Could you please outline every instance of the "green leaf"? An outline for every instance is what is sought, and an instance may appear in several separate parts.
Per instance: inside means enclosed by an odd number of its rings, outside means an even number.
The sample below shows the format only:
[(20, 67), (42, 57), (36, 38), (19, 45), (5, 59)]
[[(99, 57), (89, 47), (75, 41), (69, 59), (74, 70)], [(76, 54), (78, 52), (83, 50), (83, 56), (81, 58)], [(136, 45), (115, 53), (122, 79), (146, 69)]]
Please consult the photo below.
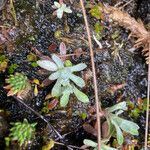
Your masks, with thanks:
[(71, 94), (69, 90), (67, 88), (63, 93), (63, 94), (60, 100), (60, 105), (61, 107), (65, 107), (68, 103), (70, 94)]
[(139, 134), (138, 131), (139, 127), (136, 123), (129, 121), (125, 119), (123, 119), (119, 117), (114, 117), (114, 119), (113, 119), (118, 125), (122, 130), (133, 135), (138, 135)]
[(80, 63), (80, 64), (75, 65), (71, 67), (70, 68), (72, 72), (76, 72), (81, 71), (87, 67), (88, 66), (84, 63)]
[(40, 60), (38, 61), (37, 62), (37, 63), (40, 67), (45, 69), (49, 71), (56, 71), (58, 69), (55, 63), (52, 62), (48, 60)]
[(107, 110), (110, 112), (113, 112), (117, 110), (127, 110), (126, 102), (124, 101), (125, 102), (121, 102), (113, 106), (108, 108)]
[(139, 108), (133, 108), (135, 109), (131, 110), (131, 115), (136, 118), (140, 115), (141, 111)]
[(81, 87), (81, 88), (85, 86), (85, 83), (83, 79), (73, 74), (70, 74), (70, 78), (77, 86)]
[(88, 96), (79, 90), (74, 86), (73, 91), (76, 96), (78, 100), (84, 103), (88, 103), (89, 101), (89, 100)]
[(100, 32), (104, 29), (103, 28), (99, 21), (97, 21), (94, 26), (94, 29), (97, 34), (102, 33)]
[(53, 88), (51, 93), (53, 97), (58, 97), (62, 94), (61, 87), (61, 83), (60, 85), (61, 79), (60, 81), (59, 77), (55, 84)]
[(55, 62), (58, 67), (59, 68), (63, 68), (64, 66), (64, 64), (60, 58), (54, 54), (52, 56), (53, 61)]
[(38, 67), (38, 66), (37, 62), (32, 62), (31, 65), (33, 67)]
[(67, 80), (69, 80), (71, 73), (69, 68), (67, 67), (66, 67), (60, 70), (60, 72), (61, 75), (60, 76), (64, 81)]
[(120, 110), (116, 112), (115, 115), (117, 115), (117, 116), (123, 113), (125, 111), (122, 110)]
[(83, 143), (88, 146), (95, 147), (97, 147), (98, 144), (97, 143), (93, 141), (88, 139), (84, 139)]
[(57, 2), (55, 0), (54, 5), (58, 8), (62, 6)]
[(66, 7), (64, 10), (64, 12), (68, 13), (72, 13), (72, 9), (71, 11), (70, 7)]
[(96, 5), (90, 10), (91, 15), (97, 19), (100, 19), (102, 15), (101, 11), (100, 10), (100, 6)]
[(69, 67), (71, 71), (72, 63), (70, 60), (66, 60), (65, 63), (65, 67)]
[(37, 56), (35, 54), (31, 53), (27, 55), (27, 60), (30, 62), (35, 61), (33, 62), (37, 61)]
[(102, 150), (118, 150), (116, 149), (111, 147), (104, 144), (102, 144)]
[(55, 80), (59, 78), (60, 74), (60, 72), (58, 71), (53, 73), (49, 76), (49, 80)]
[(13, 74), (15, 70), (19, 65), (15, 64), (11, 64), (8, 69), (8, 73), (11, 74)]
[(57, 12), (57, 16), (60, 20), (62, 18), (63, 14), (63, 10), (59, 8), (56, 12)]
[(113, 118), (111, 118), (111, 123), (115, 126), (117, 135), (117, 140), (119, 145), (121, 145), (123, 142), (124, 141), (123, 134), (120, 128)]

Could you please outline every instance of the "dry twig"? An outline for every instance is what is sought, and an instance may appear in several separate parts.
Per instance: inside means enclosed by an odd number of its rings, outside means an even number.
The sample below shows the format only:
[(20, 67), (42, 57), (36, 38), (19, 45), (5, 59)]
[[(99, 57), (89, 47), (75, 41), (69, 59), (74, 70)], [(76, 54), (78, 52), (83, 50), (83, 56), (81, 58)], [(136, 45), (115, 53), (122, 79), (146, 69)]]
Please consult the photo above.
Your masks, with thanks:
[(148, 83), (147, 87), (148, 85), (147, 90), (147, 103), (146, 118), (145, 133), (145, 146), (144, 144), (145, 150), (148, 150), (147, 143), (148, 145), (148, 136), (149, 122), (149, 112), (150, 98), (150, 42), (149, 44), (149, 56), (148, 71)]
[(97, 123), (98, 129), (97, 127), (98, 133), (98, 150), (102, 149), (101, 148), (101, 122), (100, 117), (99, 115), (101, 110), (101, 106), (99, 104), (98, 92), (97, 83), (96, 72), (94, 60), (94, 53), (92, 48), (92, 44), (90, 31), (88, 22), (87, 20), (86, 11), (85, 9), (83, 0), (80, 0), (80, 2), (82, 9), (83, 14), (86, 28), (87, 32), (89, 45), (90, 51), (91, 60), (92, 68), (93, 77), (94, 87), (95, 96), (96, 106), (97, 119)]

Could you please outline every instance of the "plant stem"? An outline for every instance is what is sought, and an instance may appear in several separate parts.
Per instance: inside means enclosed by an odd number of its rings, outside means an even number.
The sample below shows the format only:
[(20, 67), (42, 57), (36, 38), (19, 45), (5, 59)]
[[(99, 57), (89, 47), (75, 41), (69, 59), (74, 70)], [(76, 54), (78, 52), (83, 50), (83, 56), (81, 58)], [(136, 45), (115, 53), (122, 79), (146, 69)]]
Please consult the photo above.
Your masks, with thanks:
[(63, 0), (59, 0), (59, 4), (63, 4)]
[(148, 78), (147, 93), (147, 103), (146, 118), (146, 122), (145, 129), (146, 127), (145, 132), (145, 142), (144, 146), (145, 148), (143, 149), (148, 150), (147, 148), (148, 138), (148, 131), (149, 127), (148, 129), (149, 123), (149, 112), (150, 98), (150, 41), (149, 43), (149, 50), (148, 65)]
[(83, 0), (80, 0), (81, 8), (82, 6), (82, 11), (84, 18), (86, 28), (87, 32), (89, 45), (90, 51), (91, 60), (92, 68), (93, 75), (94, 91), (95, 95), (96, 109), (97, 118), (98, 134), (98, 150), (102, 149), (101, 148), (101, 122), (99, 114), (100, 114), (101, 109), (101, 105), (99, 105), (98, 91), (97, 84), (96, 72), (94, 60), (94, 53), (92, 47), (92, 43), (90, 31), (88, 22), (87, 20), (86, 11), (85, 9)]

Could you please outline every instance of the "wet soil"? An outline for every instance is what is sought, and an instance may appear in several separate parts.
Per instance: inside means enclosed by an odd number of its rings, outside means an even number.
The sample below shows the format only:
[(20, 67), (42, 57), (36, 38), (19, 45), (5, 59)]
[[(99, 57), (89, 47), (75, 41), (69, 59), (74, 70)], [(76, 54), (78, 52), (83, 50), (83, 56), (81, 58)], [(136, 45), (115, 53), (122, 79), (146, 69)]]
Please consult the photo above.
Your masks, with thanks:
[[(18, 66), (15, 70), (15, 72), (23, 72), (30, 80), (37, 79), (41, 82), (48, 76), (46, 75), (41, 75), (38, 70), (41, 68), (37, 67), (33, 67), (31, 62), (27, 61), (27, 55), (31, 52), (36, 53), (32, 50), (35, 48), (42, 54), (50, 57), (53, 52), (59, 53), (59, 44), (63, 41), (67, 47), (67, 53), (69, 54), (73, 53), (75, 49), (80, 48), (89, 53), (89, 48), (86, 42), (87, 36), (85, 31), (84, 22), (81, 10), (78, 7), (78, 1), (73, 1), (72, 5), (67, 2), (75, 13), (69, 14), (65, 14), (61, 20), (52, 15), (53, 11), (52, 6), (54, 2), (53, 0), (38, 1), (32, 0), (16, 0), (14, 4), (16, 11), (18, 26), (14, 28), (14, 20), (10, 14), (9, 8), (9, 4), (7, 3), (4, 10), (0, 12), (1, 13), (0, 20), (0, 25), (9, 25), (10, 30), (8, 33), (9, 40), (5, 40), (1, 47), (0, 52), (8, 58), (10, 67), (11, 64), (17, 64)], [(115, 24), (107, 22), (103, 22), (104, 26), (105, 26), (101, 34), (100, 42), (102, 43), (103, 49), (99, 49), (99, 47), (93, 39), (95, 55), (96, 73), (97, 73), (98, 83), (99, 97), (102, 103), (102, 107), (105, 108), (114, 105), (119, 101), (130, 100), (136, 103), (139, 98), (143, 99), (146, 98), (147, 80), (147, 65), (145, 64), (145, 60), (142, 56), (140, 49), (133, 52), (132, 51), (134, 43), (134, 39), (128, 39), (129, 33), (131, 33)], [(75, 112), (88, 113), (88, 108), (94, 105), (94, 96), (92, 79), (87, 81), (87, 85), (83, 90), (90, 97), (90, 104), (84, 105), (78, 101), (73, 97), (67, 108), (63, 109), (58, 106), (53, 110), (52, 110), (47, 113), (41, 112), (44, 105), (46, 95), (49, 94), (54, 83), (42, 88), (40, 88), (37, 97), (32, 94), (25, 100), (25, 103), (44, 116), (61, 135), (65, 135), (63, 140), (57, 140), (68, 145), (82, 146), (83, 142), (82, 141), (86, 138), (95, 138), (84, 130), (82, 126), (90, 118), (84, 120)], [(7, 128), (0, 138), (0, 148), (4, 150), (5, 144), (4, 137), (8, 136), (9, 132), (10, 122), (21, 121), (26, 118), (31, 122), (37, 122), (38, 124), (36, 130), (37, 131), (35, 140), (29, 145), (27, 149), (40, 150), (45, 143), (44, 136), (47, 140), (52, 138), (56, 140), (59, 138), (51, 129), (47, 128), (47, 124), (36, 115), (12, 97), (7, 97), (7, 92), (4, 90), (5, 80), (9, 75), (8, 67), (5, 72), (0, 72), (0, 108), (8, 113), (8, 115), (2, 116), (3, 122), (7, 121)], [(124, 9), (136, 18), (140, 18), (146, 24), (148, 23), (150, 18), (149, 13), (150, 0), (135, 0)], [(143, 141), (145, 126), (145, 113), (141, 113), (138, 118), (132, 118), (127, 112), (124, 117), (129, 118), (138, 123), (140, 127), (140, 134), (138, 137), (140, 145), (143, 145)], [(82, 62), (86, 63), (88, 66), (87, 70), (91, 70), (90, 59), (89, 54), (81, 55), (79, 58), (71, 57), (71, 61), (75, 64)], [(114, 85), (118, 85), (121, 84), (125, 84), (125, 86), (112, 94), (109, 89)], [(96, 20), (87, 13), (90, 21), (90, 26), (93, 33)], [(121, 0), (106, 1), (104, 2), (114, 5)], [(54, 44), (56, 47), (54, 51), (48, 49), (51, 44)], [(54, 149), (68, 149), (64, 146), (54, 147)], [(56, 37), (56, 33), (61, 32), (61, 38)], [(82, 71), (82, 76), (84, 77), (86, 71)], [(17, 149), (13, 144), (11, 149)]]

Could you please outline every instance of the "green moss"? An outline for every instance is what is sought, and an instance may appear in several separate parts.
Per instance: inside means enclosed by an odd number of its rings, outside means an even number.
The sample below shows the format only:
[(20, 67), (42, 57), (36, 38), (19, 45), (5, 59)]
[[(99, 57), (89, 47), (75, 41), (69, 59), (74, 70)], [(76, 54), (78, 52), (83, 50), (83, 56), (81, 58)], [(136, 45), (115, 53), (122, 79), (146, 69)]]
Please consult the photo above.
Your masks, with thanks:
[(19, 145), (22, 146), (23, 144), (27, 144), (34, 136), (35, 132), (35, 127), (37, 123), (31, 123), (33, 124), (28, 123), (28, 120), (26, 119), (25, 118), (23, 122), (19, 122), (11, 123), (13, 125), (11, 129), (10, 130), (10, 135), (9, 135), (12, 141), (18, 141)]

